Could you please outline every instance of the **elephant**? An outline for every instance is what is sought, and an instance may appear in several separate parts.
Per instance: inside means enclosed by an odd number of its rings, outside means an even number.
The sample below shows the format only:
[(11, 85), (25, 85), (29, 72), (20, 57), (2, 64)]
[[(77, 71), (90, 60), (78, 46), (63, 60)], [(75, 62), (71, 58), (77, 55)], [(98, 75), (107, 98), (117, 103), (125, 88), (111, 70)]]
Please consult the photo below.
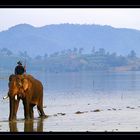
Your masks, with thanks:
[(45, 115), (43, 108), (43, 87), (42, 83), (31, 75), (27, 74), (21, 75), (17, 75), (11, 74), (9, 77), (9, 81), (8, 85), (9, 87), (8, 96), (10, 101), (9, 104), (10, 110), (9, 117), (9, 121), (13, 121), (17, 119), (17, 112), (19, 104), (19, 101), (22, 100), (24, 108), (24, 116), (25, 120), (33, 119), (34, 118), (34, 114), (33, 107), (36, 106), (40, 117), (45, 118), (43, 117), (47, 117), (47, 115)]

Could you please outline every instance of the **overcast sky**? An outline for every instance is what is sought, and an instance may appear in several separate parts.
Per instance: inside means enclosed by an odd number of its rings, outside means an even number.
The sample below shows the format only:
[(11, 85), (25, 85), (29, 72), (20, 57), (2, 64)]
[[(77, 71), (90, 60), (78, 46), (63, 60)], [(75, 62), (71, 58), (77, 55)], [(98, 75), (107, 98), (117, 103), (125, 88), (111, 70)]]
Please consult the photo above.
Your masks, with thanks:
[(1, 8), (0, 11), (0, 31), (6, 30), (10, 27), (18, 24), (25, 23), (30, 24), (36, 27), (40, 27), (46, 25), (54, 24), (67, 23), (86, 24), (91, 24), (110, 25), (119, 28), (129, 28), (136, 29), (140, 30), (140, 8), (8, 8)]

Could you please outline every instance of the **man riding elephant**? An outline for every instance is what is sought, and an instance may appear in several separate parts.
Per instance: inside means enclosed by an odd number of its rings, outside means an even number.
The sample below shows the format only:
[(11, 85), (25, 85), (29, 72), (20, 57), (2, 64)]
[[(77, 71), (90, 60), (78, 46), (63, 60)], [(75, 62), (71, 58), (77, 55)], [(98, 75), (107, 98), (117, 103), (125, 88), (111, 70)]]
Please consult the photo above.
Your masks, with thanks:
[(10, 105), (9, 103), (10, 107), (9, 121), (17, 120), (16, 119), (16, 117), (19, 104), (19, 101), (22, 100), (24, 108), (24, 116), (26, 120), (35, 118), (34, 117), (34, 113), (33, 108), (35, 106), (37, 106), (38, 112), (40, 117), (47, 117), (44, 112), (43, 107), (43, 86), (41, 82), (42, 81), (37, 80), (37, 79), (30, 75), (24, 74), (26, 71), (24, 67), (23, 67), (21, 62), (19, 61), (17, 64), (19, 65), (15, 67), (15, 74), (10, 75), (9, 78), (8, 88), (9, 87), (8, 95), (3, 98), (4, 99), (8, 98), (9, 96)]

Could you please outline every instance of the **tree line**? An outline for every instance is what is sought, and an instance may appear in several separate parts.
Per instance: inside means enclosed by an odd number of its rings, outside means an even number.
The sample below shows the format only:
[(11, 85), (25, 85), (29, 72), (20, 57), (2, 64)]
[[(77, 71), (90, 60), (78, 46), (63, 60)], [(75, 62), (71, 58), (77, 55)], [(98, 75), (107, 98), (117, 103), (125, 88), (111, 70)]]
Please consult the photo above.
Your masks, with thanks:
[[(94, 48), (93, 46), (89, 54), (84, 52), (84, 48), (76, 48), (76, 47), (72, 49), (68, 49), (55, 52), (49, 55), (46, 53), (42, 56), (39, 55), (33, 58), (32, 57), (28, 55), (27, 51), (20, 52), (16, 55), (8, 49), (3, 47), (0, 51), (1, 61), (1, 67), (7, 68), (7, 64), (9, 64), (9, 68), (14, 66), (16, 60), (19, 59), (24, 61), (26, 58), (26, 62), (28, 65), (28, 69), (41, 70), (47, 71), (50, 72), (68, 72), (87, 71), (104, 70), (108, 70), (113, 69), (117, 67), (128, 66), (134, 66), (129, 70), (140, 70), (140, 65), (139, 67), (140, 62), (140, 58), (138, 58), (135, 51), (133, 50), (130, 51), (127, 56), (117, 55), (116, 51), (112, 53), (108, 52), (103, 48), (101, 48), (97, 50), (95, 50), (95, 46)], [(2, 63), (5, 63), (5, 65), (3, 64)]]

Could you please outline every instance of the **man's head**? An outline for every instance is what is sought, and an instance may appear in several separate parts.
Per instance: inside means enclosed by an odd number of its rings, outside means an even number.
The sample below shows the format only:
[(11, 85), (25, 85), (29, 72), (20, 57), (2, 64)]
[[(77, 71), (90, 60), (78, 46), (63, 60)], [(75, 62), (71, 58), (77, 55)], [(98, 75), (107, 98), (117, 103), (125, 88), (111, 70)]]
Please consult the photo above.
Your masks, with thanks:
[(22, 65), (21, 61), (18, 61), (17, 63), (18, 65)]

